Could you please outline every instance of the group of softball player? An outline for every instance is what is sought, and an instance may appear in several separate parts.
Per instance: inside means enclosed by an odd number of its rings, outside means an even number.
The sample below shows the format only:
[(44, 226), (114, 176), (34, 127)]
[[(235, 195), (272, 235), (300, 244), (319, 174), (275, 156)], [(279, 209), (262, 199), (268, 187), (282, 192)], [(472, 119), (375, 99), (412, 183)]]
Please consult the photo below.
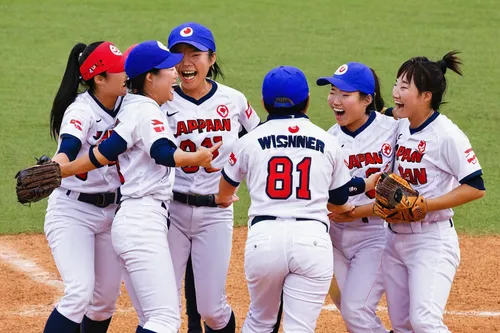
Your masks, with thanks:
[[(393, 92), (394, 108), (385, 109), (376, 73), (364, 64), (352, 62), (340, 66), (333, 75), (317, 79), (317, 85), (329, 85), (328, 101), (337, 122), (327, 132), (312, 123), (307, 116), (310, 104), (309, 87), (303, 71), (290, 65), (273, 68), (263, 80), (262, 97), (268, 120), (262, 122), (243, 94), (214, 80), (223, 75), (217, 62), (216, 45), (210, 29), (191, 21), (172, 29), (166, 45), (152, 39), (132, 46), (123, 54), (110, 42), (74, 45), (51, 112), (51, 130), (59, 145), (53, 159), (62, 165), (63, 183), (50, 197), (45, 221), (46, 236), (66, 291), (46, 322), (44, 333), (107, 333), (123, 279), (138, 317), (137, 332), (178, 333), (181, 323), (181, 288), (184, 276), (189, 332), (209, 332), (236, 332), (236, 320), (225, 291), (232, 245), (233, 207), (240, 182), (245, 179), (251, 199), (245, 255), (245, 274), (250, 295), (250, 307), (241, 332), (278, 332), (282, 311), (284, 332), (313, 332), (328, 291), (343, 316), (348, 332), (387, 332), (375, 310), (385, 290), (393, 332), (449, 332), (441, 319), (460, 257), (452, 208), (482, 197), (485, 190), (478, 161), (465, 134), (445, 116), (438, 112), (446, 86), (446, 69), (461, 74), (459, 59), (453, 51), (437, 62), (419, 56), (404, 62), (398, 71)], [(380, 172), (397, 172), (427, 199), (429, 213), (421, 222), (388, 224), (373, 214), (374, 188)]]

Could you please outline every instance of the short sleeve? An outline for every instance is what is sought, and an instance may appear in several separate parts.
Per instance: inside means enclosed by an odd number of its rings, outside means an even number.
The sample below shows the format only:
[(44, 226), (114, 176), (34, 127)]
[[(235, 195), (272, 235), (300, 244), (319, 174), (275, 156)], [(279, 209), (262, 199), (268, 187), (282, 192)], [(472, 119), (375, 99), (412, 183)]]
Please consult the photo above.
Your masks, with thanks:
[(329, 147), (328, 151), (333, 162), (332, 181), (330, 185), (329, 190), (333, 190), (341, 187), (351, 180), (351, 177), (348, 169), (344, 162), (343, 152), (340, 147), (336, 138), (332, 137), (333, 140), (329, 140), (328, 143), (334, 147)]
[(469, 140), (465, 134), (460, 130), (458, 129), (449, 133), (443, 140), (441, 152), (447, 164), (455, 178), (461, 183), (468, 178), (482, 174), (481, 166), (480, 166), (478, 158), (473, 150)]
[(64, 134), (68, 134), (77, 138), (83, 143), (87, 140), (88, 134), (92, 126), (94, 121), (92, 117), (92, 112), (87, 111), (83, 108), (70, 108), (65, 112), (61, 125), (60, 130), (60, 136)]
[(239, 116), (239, 121), (246, 131), (249, 132), (258, 126), (260, 122), (260, 118), (256, 112), (249, 103), (243, 95), (243, 102), (241, 110)]
[(224, 178), (230, 183), (236, 187), (242, 180), (244, 180), (248, 171), (248, 166), (247, 149), (244, 149), (243, 139), (239, 139), (233, 147), (233, 151), (229, 154), (229, 158), (224, 167), (222, 171)]
[(145, 152), (150, 153), (152, 145), (159, 139), (166, 138), (172, 142), (176, 142), (170, 133), (170, 129), (165, 114), (159, 108), (152, 104), (147, 104), (145, 107), (141, 108), (141, 115), (138, 120), (137, 130), (138, 136), (142, 139)]

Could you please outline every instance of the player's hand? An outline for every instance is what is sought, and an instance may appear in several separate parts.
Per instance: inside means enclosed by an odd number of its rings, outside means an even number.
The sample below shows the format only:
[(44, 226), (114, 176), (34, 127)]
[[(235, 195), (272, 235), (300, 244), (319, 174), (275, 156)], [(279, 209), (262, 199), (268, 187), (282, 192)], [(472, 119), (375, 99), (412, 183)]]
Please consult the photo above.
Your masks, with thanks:
[(358, 218), (355, 217), (354, 210), (354, 209), (351, 210), (347, 212), (343, 213), (341, 213), (329, 212), (328, 216), (330, 220), (330, 221), (337, 222), (352, 222)]
[(213, 152), (219, 148), (222, 144), (222, 142), (219, 142), (212, 146), (212, 147), (208, 148), (201, 146), (197, 149), (198, 159), (198, 165), (203, 167), (206, 168), (210, 168), (211, 171), (217, 171), (221, 169), (211, 168), (211, 163), (213, 159)]
[(382, 173), (383, 172), (379, 172), (371, 175), (367, 178), (363, 179), (365, 180), (365, 192), (367, 192), (375, 189), (375, 187)]
[(229, 207), (229, 206), (235, 202), (239, 201), (239, 197), (237, 195), (233, 195), (230, 197), (219, 197), (219, 195), (217, 194), (215, 194), (215, 201), (218, 206), (218, 207), (225, 208)]

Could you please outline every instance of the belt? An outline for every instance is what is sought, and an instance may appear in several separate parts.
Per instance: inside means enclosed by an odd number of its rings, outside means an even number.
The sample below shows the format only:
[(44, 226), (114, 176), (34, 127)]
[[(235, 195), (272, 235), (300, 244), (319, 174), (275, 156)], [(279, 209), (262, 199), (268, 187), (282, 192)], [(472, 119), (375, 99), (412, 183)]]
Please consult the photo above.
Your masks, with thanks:
[[(388, 223), (388, 227), (391, 231), (392, 232), (396, 234), (398, 234), (398, 232), (394, 231), (392, 228), (392, 223)], [(450, 226), (450, 228), (453, 227), (454, 223), (453, 224), (453, 219), (450, 218), (449, 220)]]
[[(90, 204), (102, 208), (104, 208), (119, 201), (120, 196), (119, 191), (116, 193), (112, 192), (96, 193), (92, 194), (86, 193), (80, 193), (76, 199), (76, 200)], [(68, 190), (66, 194), (68, 197), (72, 191)]]
[(173, 191), (173, 199), (178, 202), (185, 204), (198, 207), (217, 207), (217, 205), (212, 204), (208, 204), (208, 201), (212, 202), (214, 200), (208, 200), (209, 198), (205, 195), (191, 195)]
[[(250, 225), (252, 226), (262, 221), (271, 220), (275, 220), (279, 217), (274, 216), (260, 215), (259, 216), (255, 216), (252, 220)], [(328, 225), (326, 224), (322, 221), (317, 220), (308, 218), (294, 218), (294, 220), (299, 221), (315, 221), (321, 223), (326, 226), (326, 230), (328, 233)]]

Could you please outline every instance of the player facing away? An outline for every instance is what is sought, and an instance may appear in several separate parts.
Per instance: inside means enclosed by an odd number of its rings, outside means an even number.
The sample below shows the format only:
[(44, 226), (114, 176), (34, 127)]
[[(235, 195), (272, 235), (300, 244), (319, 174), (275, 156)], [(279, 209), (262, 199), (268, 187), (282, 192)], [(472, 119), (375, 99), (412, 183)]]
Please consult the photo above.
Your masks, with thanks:
[[(193, 166), (175, 169), (175, 179), (171, 209), (171, 225), (169, 233), (169, 240), (179, 296), (188, 258), (191, 257), (197, 308), (206, 325), (205, 332), (235, 332), (235, 319), (232, 309), (228, 303), (225, 290), (232, 246), (233, 218), (233, 206), (226, 209), (217, 206), (215, 202), (203, 203), (202, 196), (217, 194), (220, 175), (220, 170)], [(188, 22), (175, 27), (169, 35), (168, 46), (172, 52), (184, 55), (183, 60), (176, 66), (180, 79), (180, 85), (174, 89), (174, 99), (162, 105), (172, 132), (179, 148), (186, 151), (195, 151), (199, 147), (211, 147), (220, 141), (224, 145), (214, 152), (213, 168), (221, 168), (228, 159), (233, 145), (241, 134), (249, 132), (259, 125), (260, 119), (241, 92), (214, 81), (222, 72), (216, 61), (216, 46), (213, 34), (208, 28), (198, 23)], [(190, 295), (189, 288), (190, 284), (186, 284), (186, 295)], [(193, 319), (188, 321), (192, 325)]]
[[(117, 168), (113, 162), (97, 170), (80, 174), (62, 180), (61, 187), (54, 191), (49, 198), (44, 229), (53, 257), (65, 286), (64, 295), (46, 322), (44, 333), (75, 333), (80, 325), (82, 332), (91, 332), (102, 333), (106, 332), (115, 309), (115, 303), (120, 291), (121, 279), (121, 266), (111, 244), (111, 226), (119, 197), (117, 190), (121, 184)], [(96, 42), (88, 45), (77, 43), (71, 51), (62, 81), (53, 103), (50, 119), (51, 135), (58, 140), (58, 148), (53, 160), (62, 163), (66, 163), (86, 154), (90, 147), (108, 137), (122, 102), (122, 97), (126, 94), (124, 65), (125, 59), (121, 52), (110, 42)], [(79, 87), (85, 87), (85, 92), (78, 94)]]
[(168, 208), (172, 195), (173, 167), (177, 166), (198, 165), (209, 168), (213, 151), (219, 147), (221, 142), (208, 149), (202, 146), (195, 152), (185, 152), (175, 146), (175, 140), (166, 123), (166, 118), (159, 105), (173, 98), (173, 86), (178, 76), (174, 66), (182, 60), (182, 54), (173, 54), (159, 41), (146, 41), (135, 46), (130, 53), (125, 64), (125, 71), (129, 78), (128, 85), (131, 91), (124, 99), (122, 109), (117, 116), (116, 124), (110, 137), (97, 146), (89, 150), (89, 154), (61, 167), (63, 177), (101, 167), (113, 161), (119, 161), (124, 180), (121, 190), (122, 198), (112, 226), (112, 244), (122, 263), (129, 281), (128, 291), (136, 311), (143, 314), (146, 319), (142, 332), (176, 333), (180, 326), (180, 317), (178, 299), (176, 292), (175, 279), (168, 242)]
[(270, 71), (264, 78), (262, 90), (264, 106), (269, 113), (267, 121), (240, 139), (235, 145), (223, 170), (218, 194), (221, 202), (229, 201), (242, 180), (246, 179), (251, 201), (249, 212), (249, 230), (245, 250), (245, 271), (250, 297), (250, 307), (241, 332), (271, 332), (276, 322), (282, 290), (284, 315), (283, 324), (284, 332), (313, 332), (332, 279), (333, 269), (333, 254), (332, 245), (328, 232), (329, 226), (327, 205), (338, 212), (348, 211), (352, 205), (347, 204), (349, 175), (338, 140), (308, 120), (306, 113), (309, 103), (309, 88), (304, 74), (296, 67), (282, 66)]
[[(332, 76), (318, 79), (317, 85), (331, 85), (327, 102), (334, 112), (337, 123), (327, 131), (337, 138), (341, 146), (345, 162), (353, 179), (351, 185), (355, 196), (351, 196), (349, 202), (356, 206), (374, 202), (374, 190), (364, 193), (365, 185), (363, 179), (373, 174), (392, 170), (398, 121), (377, 112), (383, 109), (384, 103), (380, 91), (380, 83), (374, 71), (364, 64), (352, 62), (340, 66)], [(383, 333), (387, 332), (376, 313), (376, 308), (383, 294), (382, 257), (386, 242), (384, 221), (379, 216), (331, 223), (330, 234), (334, 249), (334, 274), (340, 289), (341, 297), (340, 311), (349, 332), (356, 333), (364, 332)]]

